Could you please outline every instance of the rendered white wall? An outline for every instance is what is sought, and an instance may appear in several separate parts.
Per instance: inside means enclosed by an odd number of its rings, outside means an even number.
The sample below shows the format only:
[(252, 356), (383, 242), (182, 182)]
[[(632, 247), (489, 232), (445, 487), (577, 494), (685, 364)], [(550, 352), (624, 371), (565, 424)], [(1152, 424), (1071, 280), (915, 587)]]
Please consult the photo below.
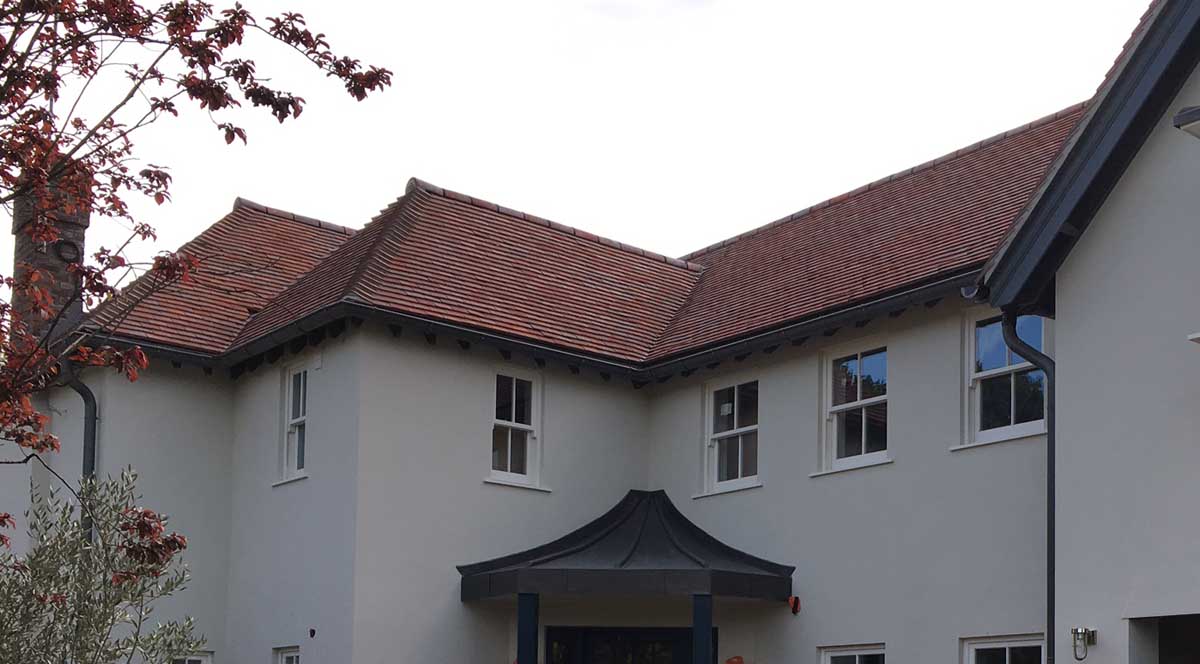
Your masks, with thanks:
[(503, 360), (494, 349), (461, 350), (452, 340), (443, 340), (433, 349), (421, 337), (396, 339), (368, 324), (355, 338), (362, 368), (359, 409), (358, 546), (354, 563), (354, 661), (359, 664), (402, 662), (510, 662), (514, 632), (509, 623), (516, 610), (503, 602), (460, 603), (457, 564), (471, 563), (541, 544), (586, 523), (619, 501), (629, 489), (646, 489), (648, 440), (646, 394), (625, 384), (605, 383), (596, 374), (575, 376), (560, 368), (542, 369), (544, 466), (541, 480), (551, 493), (483, 483), (490, 469), (490, 443), (496, 373), (518, 367), (537, 372), (531, 362)]
[(1200, 329), (1200, 290), (1197, 286), (1197, 256), (1200, 251), (1200, 141), (1171, 127), (1171, 115), (1182, 107), (1200, 103), (1200, 82), (1194, 72), (1058, 273), (1056, 297), (1059, 338), (1071, 340), (1060, 344), (1056, 354), (1058, 381), (1058, 594), (1059, 658), (1070, 658), (1068, 629), (1075, 624), (1099, 629), (1098, 642), (1087, 659), (1089, 663), (1127, 662), (1129, 618), (1200, 612), (1200, 534), (1195, 516), (1200, 490), (1196, 480), (1200, 459), (1200, 347), (1185, 338)]
[[(959, 659), (960, 639), (998, 634), (1040, 633), (1044, 608), (1044, 438), (1040, 436), (951, 452), (963, 437), (964, 318), (958, 302), (948, 302), (932, 310), (915, 310), (896, 320), (881, 319), (860, 330), (843, 330), (832, 338), (738, 364), (729, 362), (712, 371), (656, 387), (650, 397), (650, 488), (663, 488), (687, 516), (725, 542), (774, 561), (796, 565), (794, 592), (802, 599), (803, 611), (794, 618), (784, 605), (746, 605), (717, 614), (720, 633), (719, 661), (738, 654), (750, 662), (816, 662), (818, 647), (885, 642), (889, 662), (953, 662)], [(809, 475), (820, 469), (821, 381), (818, 362), (826, 348), (867, 350), (882, 344), (888, 347), (889, 448), (895, 463), (815, 477)], [(706, 382), (759, 380), (761, 488), (692, 499), (702, 488), (701, 463), (704, 438), (702, 411)]]
[[(210, 648), (221, 651), (225, 644), (226, 572), (228, 565), (228, 521), (231, 509), (228, 472), (230, 454), (232, 397), (223, 378), (204, 376), (199, 369), (175, 369), (160, 360), (133, 383), (110, 371), (90, 370), (82, 376), (97, 398), (98, 409), (96, 473), (99, 478), (115, 477), (130, 465), (139, 475), (137, 486), (143, 505), (170, 516), (169, 528), (186, 535), (190, 543), (183, 557), (194, 579), (184, 591), (158, 605), (156, 616), (163, 619), (196, 618), (197, 632), (206, 635)], [(82, 473), (83, 401), (72, 389), (62, 387), (45, 395), (53, 432), (61, 438), (62, 452), (44, 456), (53, 468), (76, 487)], [(45, 472), (35, 473), (42, 489), (59, 486)]]
[[(356, 530), (357, 451), (360, 357), (355, 345), (344, 336), (296, 356), (288, 355), (275, 364), (265, 364), (230, 384), (234, 401), (234, 436), (230, 468), (232, 505), (228, 602), (226, 610), (229, 655), (219, 662), (271, 662), (273, 647), (300, 646), (306, 662), (348, 662), (351, 645), (353, 610), (353, 571)], [(319, 362), (319, 368), (311, 368), (308, 379), (307, 478), (279, 485), (279, 446), (282, 434), (283, 379), (286, 368), (296, 361)]]

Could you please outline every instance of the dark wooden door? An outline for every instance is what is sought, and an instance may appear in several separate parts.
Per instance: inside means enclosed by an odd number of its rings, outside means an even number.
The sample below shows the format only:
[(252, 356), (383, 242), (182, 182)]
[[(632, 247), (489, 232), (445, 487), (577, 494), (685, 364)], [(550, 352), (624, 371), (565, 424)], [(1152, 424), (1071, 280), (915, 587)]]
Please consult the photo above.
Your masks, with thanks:
[(692, 664), (691, 633), (690, 628), (604, 628), (582, 627), (548, 627), (546, 633), (546, 650), (547, 664)]

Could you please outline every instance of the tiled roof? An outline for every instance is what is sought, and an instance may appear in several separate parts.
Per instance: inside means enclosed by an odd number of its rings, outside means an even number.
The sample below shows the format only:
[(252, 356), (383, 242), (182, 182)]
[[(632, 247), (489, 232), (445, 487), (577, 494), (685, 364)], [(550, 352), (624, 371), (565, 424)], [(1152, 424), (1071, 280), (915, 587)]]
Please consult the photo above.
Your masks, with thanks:
[(412, 179), (405, 195), (357, 233), (245, 203), (185, 247), (205, 259), (197, 285), (174, 285), (142, 302), (120, 326), (120, 335), (218, 356), (243, 349), (301, 319), (343, 304), (455, 325), (608, 360), (643, 366), (822, 314), (948, 275), (976, 269), (987, 259), (1027, 201), (1082, 112), (1082, 104), (879, 181), (680, 259), (665, 257)]
[(234, 344), (246, 343), (308, 313), (342, 300), (488, 330), (523, 339), (622, 360), (642, 361), (700, 276), (698, 266), (650, 253), (413, 179), (403, 199), (369, 224), (362, 232), (251, 319)]
[[(206, 354), (219, 354), (227, 349), (252, 313), (259, 310), (300, 276), (310, 271), (327, 255), (355, 233), (351, 229), (272, 208), (239, 198), (231, 212), (185, 245), (179, 251), (201, 259), (201, 266), (191, 283), (174, 283), (158, 288), (149, 276), (140, 278), (92, 315), (90, 324), (109, 329), (115, 326), (119, 336)], [(126, 303), (137, 302), (132, 309)]]
[(655, 346), (650, 359), (655, 360), (779, 326), (909, 286), (980, 266), (991, 254), (1029, 198), (1082, 113), (1081, 104), (865, 186), (685, 257), (706, 267), (689, 300)]

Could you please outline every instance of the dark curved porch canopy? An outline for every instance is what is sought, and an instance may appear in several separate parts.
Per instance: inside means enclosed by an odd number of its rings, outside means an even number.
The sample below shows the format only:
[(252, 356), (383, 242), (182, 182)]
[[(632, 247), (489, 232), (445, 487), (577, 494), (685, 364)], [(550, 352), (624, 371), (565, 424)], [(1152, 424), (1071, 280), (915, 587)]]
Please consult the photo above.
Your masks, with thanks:
[(614, 507), (595, 520), (554, 541), (528, 550), (483, 562), (457, 567), (462, 576), (461, 595), (463, 601), (530, 593), (550, 595), (637, 595), (676, 596), (709, 595), (776, 600), (785, 600), (791, 595), (791, 576), (795, 568), (767, 561), (725, 545), (680, 514), (664, 491), (631, 491)]

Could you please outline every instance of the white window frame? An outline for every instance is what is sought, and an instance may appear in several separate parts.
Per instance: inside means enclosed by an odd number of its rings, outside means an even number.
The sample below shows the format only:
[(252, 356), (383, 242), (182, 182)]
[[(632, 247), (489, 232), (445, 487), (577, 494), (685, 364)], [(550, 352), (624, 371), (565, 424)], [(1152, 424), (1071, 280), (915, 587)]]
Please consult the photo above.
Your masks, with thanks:
[[(837, 455), (837, 436), (836, 415), (841, 412), (859, 409), (875, 405), (888, 403), (891, 391), (890, 347), (884, 338), (871, 338), (856, 341), (852, 344), (825, 351), (822, 355), (821, 387), (823, 418), (822, 447), (823, 473), (842, 471), (888, 463), (892, 462), (891, 429), (891, 409), (888, 407), (888, 445), (886, 449), (869, 453), (865, 452), (866, 439), (863, 437), (864, 453), (855, 456), (839, 459)], [(857, 354), (861, 367), (861, 356), (880, 350), (888, 354), (888, 391), (883, 395), (842, 404), (834, 405), (833, 364), (835, 360)], [(861, 395), (861, 380), (858, 387)], [(866, 423), (864, 416), (864, 432)]]
[[(311, 458), (311, 429), (309, 425), (308, 409), (312, 404), (312, 385), (315, 371), (320, 368), (319, 357), (300, 362), (294, 363), (283, 368), (281, 376), (282, 384), (281, 388), (280, 431), (278, 455), (278, 478), (277, 485), (308, 477)], [(297, 417), (292, 417), (293, 377), (301, 373), (305, 375), (302, 386), (304, 391), (301, 414)], [(298, 448), (293, 443), (293, 434), (299, 425), (304, 427), (304, 468), (298, 468), (297, 457)]]
[[(1039, 635), (1022, 635), (1020, 636), (997, 636), (963, 639), (962, 658), (962, 664), (975, 664), (975, 657), (977, 649), (1037, 646), (1041, 649), (1041, 663), (1046, 663), (1046, 649), (1043, 637)], [(1006, 652), (1006, 664), (1009, 658)]]
[(883, 644), (876, 645), (860, 646), (842, 646), (821, 648), (821, 664), (832, 664), (832, 657), (842, 656), (884, 655), (886, 664), (886, 652)]
[[(493, 370), (488, 408), (490, 413), (487, 439), (488, 481), (521, 486), (539, 487), (542, 461), (541, 423), (542, 401), (542, 378), (538, 373), (504, 365)], [(531, 403), (530, 424), (527, 425), (508, 420), (502, 420), (495, 417), (496, 401), (496, 381), (501, 376), (528, 381), (531, 385)], [(492, 433), (495, 426), (500, 426), (527, 432), (526, 445), (526, 474), (495, 470), (491, 467)], [(509, 451), (511, 461), (511, 443)]]
[(175, 657), (171, 659), (171, 664), (175, 664), (179, 663), (186, 664), (213, 664), (213, 653), (210, 651), (202, 651), (179, 657)]
[[(974, 310), (967, 315), (964, 327), (966, 354), (965, 358), (966, 390), (965, 434), (962, 446), (976, 446), (1046, 434), (1045, 408), (1047, 404), (1043, 404), (1043, 419), (984, 430), (980, 430), (981, 400), (982, 391), (979, 387), (981, 381), (989, 378), (1014, 374), (1038, 367), (1027, 361), (981, 372), (975, 371), (976, 344), (976, 325), (983, 321), (1001, 316), (1001, 312), (990, 310)], [(1050, 319), (1042, 317), (1042, 352), (1048, 355), (1052, 352), (1053, 333)], [(1014, 398), (1012, 407), (1016, 408)]]
[[(704, 392), (704, 405), (703, 410), (705, 425), (705, 492), (710, 493), (719, 493), (761, 486), (762, 468), (763, 439), (760, 428), (763, 417), (762, 404), (762, 381), (756, 376), (744, 376), (737, 379), (730, 379), (706, 385)], [(719, 440), (748, 433), (757, 433), (757, 465), (755, 474), (743, 477), (741, 473), (742, 456), (739, 443), (739, 471), (737, 479), (719, 481)], [(758, 415), (756, 424), (737, 428), (737, 387), (750, 383), (758, 383)], [(716, 393), (727, 388), (734, 388), (734, 405), (733, 420), (735, 428), (720, 432), (714, 432), (714, 400)]]
[[(279, 647), (274, 649), (274, 664), (301, 664), (302, 660), (300, 647), (296, 646), (290, 646), (286, 647)], [(296, 658), (289, 663), (289, 657)]]

